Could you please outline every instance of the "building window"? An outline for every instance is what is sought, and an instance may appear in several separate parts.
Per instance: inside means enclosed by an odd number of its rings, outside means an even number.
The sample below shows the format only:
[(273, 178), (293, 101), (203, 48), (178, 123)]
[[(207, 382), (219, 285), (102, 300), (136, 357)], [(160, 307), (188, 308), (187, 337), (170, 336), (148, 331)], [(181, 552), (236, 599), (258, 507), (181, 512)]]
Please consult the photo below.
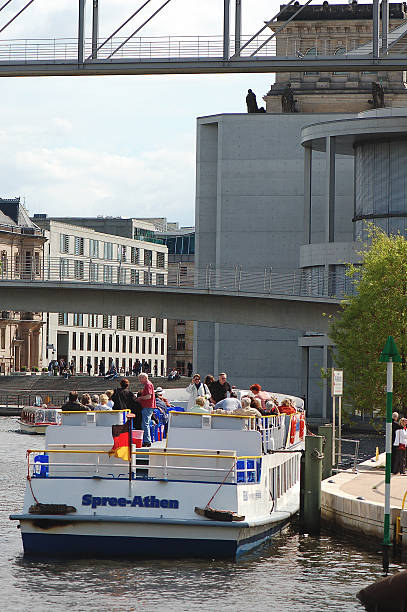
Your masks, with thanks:
[(89, 327), (94, 327), (92, 328), (98, 327), (98, 315), (96, 314), (89, 314)]
[(61, 325), (68, 325), (68, 313), (59, 313), (58, 316), (58, 324)]
[(136, 336), (136, 346), (135, 350), (136, 354), (139, 354), (140, 352), (140, 343), (139, 338), (140, 337)]
[(149, 354), (152, 354), (153, 350), (152, 352), (152, 340), (151, 336), (148, 340), (148, 344), (149, 350), (148, 349)]
[(134, 331), (138, 331), (138, 317), (136, 316), (130, 316), (130, 330)]
[(133, 337), (131, 336), (129, 336), (128, 349), (129, 353), (132, 353), (133, 351)]
[(136, 284), (137, 286), (140, 282), (140, 275), (139, 271), (132, 269), (131, 271), (130, 280), (131, 284)]
[(164, 355), (165, 353), (165, 341), (163, 337), (161, 340), (161, 354)]
[(112, 328), (112, 316), (110, 315), (103, 315), (103, 320), (102, 327), (107, 329), (108, 328)]
[(84, 278), (84, 261), (80, 260), (74, 260), (74, 278), (78, 280), (83, 280)]
[(142, 354), (145, 355), (146, 351), (146, 339), (144, 336), (142, 339)]
[(101, 351), (104, 352), (105, 352), (106, 348), (106, 338), (105, 334), (102, 334), (101, 339)]
[(124, 245), (117, 245), (118, 253), (118, 261), (122, 262), (126, 262), (127, 252), (127, 247)]
[(180, 351), (184, 351), (185, 349), (185, 334), (177, 334), (177, 350)]
[(157, 338), (155, 338), (155, 344), (154, 342), (155, 346), (155, 354), (158, 354), (159, 348), (159, 339)]
[(150, 250), (144, 250), (144, 265), (147, 266), (151, 266), (152, 264), (152, 251)]
[(156, 267), (159, 268), (164, 268), (165, 266), (165, 253), (157, 252), (157, 262)]
[(109, 335), (109, 352), (111, 353), (113, 350), (113, 336), (111, 335)]
[[(41, 267), (40, 254), (39, 252), (35, 252), (34, 255), (34, 259), (35, 273), (38, 277), (41, 273)], [(6, 257), (5, 266), (5, 270), (4, 270), (7, 274), (7, 259)]]
[(143, 317), (143, 331), (146, 332), (151, 332), (151, 318)]
[(126, 337), (124, 334), (122, 337), (122, 352), (125, 353), (126, 351)]
[(113, 258), (113, 244), (109, 242), (104, 242), (104, 259), (108, 260), (112, 260)]
[(134, 264), (139, 264), (140, 262), (140, 249), (136, 247), (131, 247), (131, 263)]
[(156, 318), (156, 332), (161, 333), (163, 333), (163, 319), (161, 318)]
[(147, 285), (152, 285), (152, 272), (144, 271), (144, 284)]
[(124, 268), (120, 266), (117, 269), (117, 277), (118, 283), (122, 284), (126, 284), (126, 280), (127, 270)]
[(83, 314), (81, 313), (74, 313), (73, 316), (73, 325), (76, 326), (83, 326)]
[(69, 260), (66, 258), (60, 258), (60, 278), (65, 278), (69, 277)]
[(79, 371), (82, 372), (83, 372), (84, 366), (84, 360), (83, 356), (80, 356), (79, 363)]
[(1, 329), (1, 349), (4, 350), (5, 350), (6, 344), (6, 328), (4, 327), (2, 328)]
[(94, 239), (89, 239), (89, 256), (98, 258), (99, 256), (99, 241)]
[(163, 274), (156, 274), (156, 285), (161, 286), (165, 285), (165, 275)]
[(99, 279), (99, 264), (91, 262), (90, 264), (89, 271), (90, 281), (97, 282)]
[(116, 344), (115, 348), (117, 354), (118, 353), (120, 352), (120, 336), (118, 335), (116, 335), (116, 339), (115, 346)]
[(60, 252), (63, 253), (69, 253), (69, 235), (64, 234), (60, 234)]
[[(95, 333), (94, 336), (94, 350), (97, 351), (99, 350), (99, 337), (97, 333)], [(96, 367), (95, 369), (95, 373), (97, 371)]]
[(117, 315), (117, 329), (125, 330), (125, 316), (119, 315)]
[(108, 283), (112, 283), (113, 279), (113, 266), (105, 265), (103, 267), (103, 278), (104, 282)]
[(91, 348), (91, 335), (89, 332), (87, 335), (87, 350), (89, 351), (93, 350)]
[(77, 255), (84, 255), (84, 238), (82, 237), (75, 236), (74, 243), (74, 254)]
[(72, 340), (71, 347), (72, 345), (72, 350), (76, 350), (76, 336), (77, 336), (76, 332), (73, 332), (72, 335)]

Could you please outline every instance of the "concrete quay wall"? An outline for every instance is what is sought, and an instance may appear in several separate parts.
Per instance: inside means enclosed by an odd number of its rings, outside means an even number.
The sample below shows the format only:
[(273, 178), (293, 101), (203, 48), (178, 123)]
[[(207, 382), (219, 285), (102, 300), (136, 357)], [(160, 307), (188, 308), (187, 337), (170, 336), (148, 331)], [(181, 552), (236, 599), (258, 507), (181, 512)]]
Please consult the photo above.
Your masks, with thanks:
[[(357, 473), (349, 471), (339, 473), (323, 481), (321, 488), (321, 514), (322, 520), (359, 534), (374, 537), (381, 541), (383, 537), (385, 477), (384, 470), (385, 455), (381, 454), (377, 462), (372, 459), (359, 464)], [(391, 497), (390, 501), (391, 511), (391, 538), (393, 539), (398, 516), (400, 519), (400, 523), (404, 528), (403, 545), (407, 547), (407, 510), (402, 510), (402, 503), (407, 487), (407, 477), (398, 475), (391, 478)]]

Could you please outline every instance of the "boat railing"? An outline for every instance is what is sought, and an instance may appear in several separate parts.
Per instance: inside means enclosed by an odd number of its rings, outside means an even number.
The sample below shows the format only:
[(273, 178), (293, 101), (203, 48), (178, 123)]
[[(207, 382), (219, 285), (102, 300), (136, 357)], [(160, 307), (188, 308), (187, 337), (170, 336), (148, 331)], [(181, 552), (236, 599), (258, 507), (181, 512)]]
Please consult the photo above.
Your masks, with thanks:
[(261, 456), (237, 456), (235, 451), (221, 450), (196, 451), (189, 449), (176, 449), (175, 451), (162, 448), (132, 450), (131, 463), (109, 456), (109, 448), (105, 445), (86, 445), (74, 444), (75, 448), (30, 449), (27, 453), (28, 459), (28, 478), (69, 478), (73, 477), (111, 479), (128, 479), (131, 472), (131, 480), (146, 480), (161, 481), (182, 480), (195, 482), (234, 483), (259, 483), (261, 475)]

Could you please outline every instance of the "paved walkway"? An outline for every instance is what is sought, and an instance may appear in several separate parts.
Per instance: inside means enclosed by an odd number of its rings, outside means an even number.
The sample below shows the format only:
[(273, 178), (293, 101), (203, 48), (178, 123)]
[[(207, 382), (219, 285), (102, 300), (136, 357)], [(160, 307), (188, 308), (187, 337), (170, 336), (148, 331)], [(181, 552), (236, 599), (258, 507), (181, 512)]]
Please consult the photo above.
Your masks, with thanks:
[[(385, 455), (384, 453), (379, 456), (378, 462), (374, 459), (369, 460), (359, 464), (358, 469), (359, 470), (356, 474), (350, 471), (339, 473), (324, 481), (323, 486), (324, 490), (339, 493), (339, 490), (344, 494), (358, 498), (363, 498), (367, 501), (372, 501), (376, 503), (384, 504), (385, 480), (385, 473), (384, 469), (385, 461)], [(396, 508), (401, 508), (404, 495), (407, 490), (407, 475), (391, 476), (391, 506)], [(405, 508), (407, 508), (407, 495), (406, 497)]]

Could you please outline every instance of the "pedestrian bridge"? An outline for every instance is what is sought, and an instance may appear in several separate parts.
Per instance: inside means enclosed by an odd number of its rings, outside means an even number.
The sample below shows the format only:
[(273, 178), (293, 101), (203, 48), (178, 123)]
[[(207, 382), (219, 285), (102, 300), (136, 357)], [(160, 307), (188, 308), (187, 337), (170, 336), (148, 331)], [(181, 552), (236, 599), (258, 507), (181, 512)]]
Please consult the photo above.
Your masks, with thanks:
[[(226, 270), (220, 270), (210, 266), (195, 270), (193, 275), (182, 274), (182, 268), (169, 271), (158, 268), (133, 267), (129, 265), (104, 266), (103, 278), (98, 275), (93, 262), (78, 259), (72, 262), (72, 268), (52, 265), (49, 260), (41, 271), (32, 265), (23, 269), (3, 271), (0, 275), (0, 292), (2, 309), (29, 312), (68, 312), (118, 314), (261, 326), (327, 332), (329, 325), (329, 317), (337, 312), (345, 288), (333, 277), (316, 281), (303, 271), (275, 272), (270, 268), (259, 270), (244, 271), (241, 266)], [(335, 285), (337, 293), (332, 292)]]

